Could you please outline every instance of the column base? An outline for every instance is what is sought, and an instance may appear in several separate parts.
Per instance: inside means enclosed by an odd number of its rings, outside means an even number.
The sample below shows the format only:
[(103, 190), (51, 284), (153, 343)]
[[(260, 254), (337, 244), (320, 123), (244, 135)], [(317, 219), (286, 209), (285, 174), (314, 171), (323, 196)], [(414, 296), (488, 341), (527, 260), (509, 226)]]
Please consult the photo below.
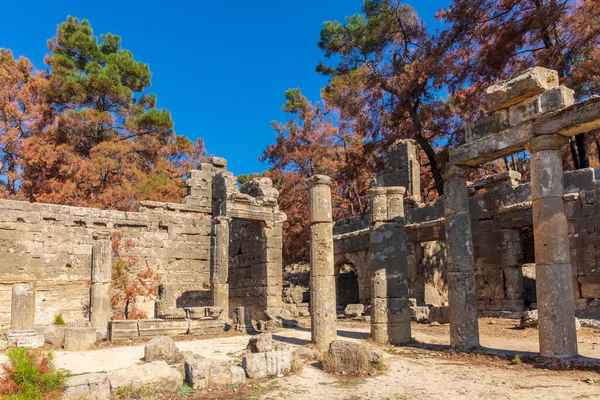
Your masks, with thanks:
[(43, 346), (45, 342), (45, 336), (42, 334), (37, 334), (35, 330), (19, 331), (13, 330), (7, 332), (7, 340), (15, 346), (23, 348), (38, 348)]

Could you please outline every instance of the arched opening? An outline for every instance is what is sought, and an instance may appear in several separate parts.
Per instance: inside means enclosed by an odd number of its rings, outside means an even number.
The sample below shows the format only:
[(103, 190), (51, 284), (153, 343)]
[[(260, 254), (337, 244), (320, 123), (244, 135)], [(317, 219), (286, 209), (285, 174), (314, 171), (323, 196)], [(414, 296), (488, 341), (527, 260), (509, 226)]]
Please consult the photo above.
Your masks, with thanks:
[(353, 264), (349, 263), (343, 263), (338, 267), (339, 269), (337, 279), (336, 291), (337, 297), (337, 307), (340, 313), (342, 312), (348, 304), (356, 304), (360, 303), (358, 278), (357, 271)]

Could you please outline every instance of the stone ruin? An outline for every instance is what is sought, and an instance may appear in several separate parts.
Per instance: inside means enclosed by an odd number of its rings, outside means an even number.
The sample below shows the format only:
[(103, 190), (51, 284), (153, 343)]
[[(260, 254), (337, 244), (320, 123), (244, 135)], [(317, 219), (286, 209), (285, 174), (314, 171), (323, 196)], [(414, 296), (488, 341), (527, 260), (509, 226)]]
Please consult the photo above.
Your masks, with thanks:
[[(414, 141), (399, 141), (390, 147), (385, 165), (369, 191), (369, 215), (332, 223), (331, 179), (320, 174), (307, 180), (310, 214), (310, 276), (312, 341), (323, 350), (336, 340), (336, 319), (341, 308), (351, 315), (362, 314), (362, 308), (347, 306), (361, 302), (371, 315), (371, 336), (375, 342), (399, 345), (411, 341), (411, 317), (448, 319), (452, 346), (467, 349), (479, 346), (478, 313), (512, 313), (538, 308), (541, 355), (565, 357), (577, 355), (575, 312), (598, 312), (600, 293), (600, 170), (586, 169), (563, 173), (561, 150), (571, 136), (600, 127), (600, 97), (574, 104), (572, 90), (559, 85), (557, 72), (536, 67), (488, 89), (486, 96), (491, 115), (466, 126), (465, 143), (450, 150), (450, 166), (445, 172), (445, 195), (433, 204), (424, 204), (420, 196), (419, 165)], [(283, 313), (306, 314), (302, 292), (287, 291), (285, 305), (282, 301), (282, 225), (286, 217), (278, 208), (277, 193), (269, 179), (259, 177), (240, 186), (223, 159), (216, 157), (191, 172), (187, 181), (188, 193), (181, 204), (144, 201), (134, 213), (5, 200), (0, 200), (0, 328), (10, 328), (7, 337), (18, 345), (36, 348), (43, 339), (35, 325), (48, 325), (59, 312), (71, 325), (63, 330), (65, 348), (86, 349), (100, 336), (113, 339), (221, 332), (229, 321), (242, 333), (255, 333), (254, 320), (260, 328)], [(150, 266), (162, 276), (158, 300), (145, 305), (150, 319), (112, 321), (111, 290), (114, 230), (130, 243), (125, 254), (136, 258), (139, 267)], [(522, 183), (520, 175), (513, 171), (492, 175), (472, 184), (466, 181), (468, 169), (526, 149), (531, 153), (531, 183)]]
[[(222, 331), (237, 309), (257, 320), (266, 320), (280, 313), (282, 305), (282, 224), (287, 217), (278, 209), (277, 194), (269, 178), (255, 179), (239, 186), (233, 174), (227, 171), (225, 159), (213, 157), (210, 163), (203, 163), (198, 170), (191, 171), (186, 181), (187, 195), (181, 204), (150, 201), (140, 202), (137, 212), (126, 212), (7, 200), (0, 201), (0, 329), (9, 329), (8, 339), (24, 346), (35, 347), (43, 344), (43, 338), (36, 334), (35, 325), (50, 325), (56, 315), (61, 314), (68, 324), (75, 322), (75, 326), (65, 328), (65, 339), (71, 338), (70, 343), (88, 343), (85, 331), (94, 327), (99, 336), (113, 339), (175, 334), (202, 334)], [(131, 244), (121, 254), (135, 257), (139, 268), (149, 267), (157, 271), (161, 279), (158, 300), (140, 304), (150, 318), (142, 320), (112, 321), (111, 288), (113, 253), (112, 234), (115, 230), (122, 234), (122, 240)], [(79, 349), (86, 346), (77, 344), (70, 347)]]
[[(445, 194), (435, 204), (423, 204), (420, 197), (419, 167), (414, 141), (402, 140), (390, 146), (384, 170), (378, 175), (370, 192), (369, 215), (336, 222), (333, 228), (333, 273), (328, 264), (332, 261), (322, 252), (329, 247), (329, 239), (313, 231), (312, 240), (322, 241), (311, 245), (321, 250), (311, 261), (311, 271), (324, 269), (336, 277), (338, 297), (330, 293), (327, 302), (337, 302), (338, 310), (357, 300), (371, 309), (371, 337), (378, 342), (403, 343), (410, 339), (409, 315), (425, 309), (435, 316), (442, 314), (450, 321), (451, 345), (466, 349), (479, 346), (478, 313), (503, 315), (537, 307), (539, 315), (540, 351), (542, 355), (566, 357), (577, 355), (575, 313), (599, 312), (600, 291), (600, 168), (563, 172), (561, 150), (571, 137), (600, 127), (600, 98), (596, 97), (574, 104), (573, 91), (558, 84), (558, 72), (537, 67), (487, 89), (486, 97), (491, 115), (466, 126), (465, 143), (450, 150), (450, 166), (445, 172)], [(531, 183), (522, 183), (520, 174), (514, 171), (499, 173), (472, 184), (465, 181), (468, 169), (527, 149), (531, 156)], [(358, 292), (351, 299), (347, 294), (346, 286), (356, 287)], [(313, 177), (322, 183), (327, 177)], [(332, 321), (321, 321), (329, 327)]]

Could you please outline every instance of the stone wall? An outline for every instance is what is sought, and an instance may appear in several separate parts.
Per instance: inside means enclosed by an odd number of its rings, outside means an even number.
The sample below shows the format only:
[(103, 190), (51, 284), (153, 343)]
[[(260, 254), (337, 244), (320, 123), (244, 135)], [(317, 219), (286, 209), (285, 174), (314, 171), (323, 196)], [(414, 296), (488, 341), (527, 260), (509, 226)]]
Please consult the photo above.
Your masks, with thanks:
[[(531, 197), (530, 183), (521, 183), (521, 175), (513, 171), (492, 175), (470, 185), (470, 198), (469, 203), (473, 239), (478, 309), (482, 311), (519, 311), (531, 305), (531, 264), (536, 262), (533, 252)], [(584, 169), (565, 173), (565, 206), (568, 220), (574, 293), (578, 308), (583, 311), (591, 300), (600, 298), (600, 170)], [(410, 296), (416, 298), (420, 304), (440, 304), (447, 301), (444, 205), (443, 200), (427, 205), (417, 203), (407, 197), (406, 222), (406, 242), (409, 270)], [(368, 217), (356, 217), (352, 219), (338, 221), (334, 227), (334, 246), (336, 265), (350, 263), (354, 265), (359, 275), (369, 276), (370, 272), (368, 249)], [(359, 281), (360, 299), (368, 304), (369, 281)], [(524, 278), (523, 269), (524, 265), (528, 268)]]
[[(0, 327), (5, 328), (10, 324), (11, 285), (15, 282), (37, 281), (36, 312), (36, 323), (50, 323), (56, 314), (62, 313), (67, 321), (86, 317), (88, 312), (92, 253), (92, 233), (98, 229), (122, 232), (122, 243), (129, 242), (131, 248), (120, 251), (123, 257), (136, 256), (140, 267), (149, 266), (159, 272), (166, 284), (184, 285), (191, 291), (209, 291), (209, 250), (211, 221), (210, 216), (199, 207), (168, 203), (146, 202), (141, 204), (139, 212), (124, 212), (5, 200), (0, 201)], [(144, 307), (153, 313), (155, 304), (149, 304)]]
[[(0, 200), (0, 329), (9, 328), (12, 283), (34, 281), (37, 286), (35, 323), (49, 324), (59, 312), (67, 322), (89, 317), (92, 261), (93, 234), (104, 230), (103, 236), (108, 240), (108, 233), (120, 232), (119, 256), (134, 263), (134, 270), (149, 267), (159, 273), (161, 278), (158, 302), (148, 301), (139, 306), (151, 317), (170, 319), (185, 318), (185, 307), (213, 306), (217, 301), (231, 311), (238, 306), (250, 307), (255, 319), (266, 319), (265, 312), (272, 311), (275, 315), (282, 310), (282, 224), (286, 216), (278, 210), (277, 192), (268, 178), (255, 179), (239, 187), (236, 178), (226, 169), (227, 161), (214, 156), (210, 163), (204, 163), (190, 173), (186, 181), (187, 193), (181, 204), (143, 201), (135, 212), (126, 212), (6, 200)], [(214, 226), (228, 223), (229, 240), (217, 241)]]

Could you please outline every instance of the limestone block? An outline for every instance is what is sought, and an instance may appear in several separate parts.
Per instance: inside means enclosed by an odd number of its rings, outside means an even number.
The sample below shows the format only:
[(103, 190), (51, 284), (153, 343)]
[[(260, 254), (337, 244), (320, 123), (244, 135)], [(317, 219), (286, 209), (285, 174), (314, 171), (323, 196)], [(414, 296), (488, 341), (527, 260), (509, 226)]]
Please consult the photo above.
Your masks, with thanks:
[(61, 347), (64, 345), (65, 333), (65, 328), (56, 326), (49, 326), (44, 328), (43, 333), (45, 339), (45, 343), (51, 344), (52, 345)]
[(272, 376), (282, 376), (288, 374), (291, 370), (291, 364), (292, 356), (290, 352), (286, 351), (279, 352), (273, 351), (274, 352), (255, 353), (249, 354), (245, 356), (242, 362), (242, 366), (246, 372), (247, 377), (251, 379), (260, 379)]
[(387, 219), (390, 220), (400, 217), (403, 221), (404, 215), (404, 197), (406, 192), (406, 188), (401, 186), (397, 186), (395, 187), (387, 187)]
[(34, 330), (30, 331), (7, 331), (7, 341), (17, 347), (24, 348), (38, 348), (43, 346), (45, 342), (44, 334), (38, 334)]
[(33, 283), (15, 283), (12, 287), (11, 318), (11, 330), (22, 331), (31, 330), (34, 328), (35, 312), (35, 297), (36, 285)]
[(66, 327), (65, 330), (65, 338), (64, 349), (67, 351), (80, 351), (89, 350), (97, 340), (96, 331), (96, 327)]
[(139, 337), (138, 324), (138, 320), (120, 321), (114, 320), (110, 322), (110, 340), (122, 339), (135, 338)]
[(112, 313), (111, 300), (111, 283), (92, 283), (90, 290), (90, 320), (92, 326), (106, 330)]
[(356, 369), (355, 361), (363, 356), (366, 361), (370, 364), (376, 364), (382, 362), (384, 357), (382, 351), (376, 348), (359, 343), (342, 340), (337, 340), (331, 343), (328, 351), (329, 355), (337, 360), (342, 367), (341, 373), (354, 374), (358, 371), (354, 370)]
[(152, 337), (162, 335), (176, 335), (187, 334), (189, 329), (189, 321), (185, 320), (182, 321), (178, 320), (147, 319), (138, 321), (138, 328), (140, 337)]
[(183, 357), (172, 338), (165, 336), (156, 336), (146, 344), (144, 348), (144, 362), (163, 361), (167, 362), (169, 364), (176, 364), (183, 361)]
[(570, 263), (570, 256), (566, 216), (564, 210), (564, 205), (562, 197), (551, 197), (547, 198), (541, 198), (533, 201), (533, 220), (534, 226), (536, 263), (548, 264), (553, 263)]
[(219, 318), (218, 319), (208, 318), (200, 319), (191, 320), (189, 324), (189, 329), (188, 333), (194, 335), (206, 335), (219, 333), (225, 331), (225, 321)]
[(509, 127), (508, 112), (505, 110), (500, 110), (473, 123), (466, 124), (465, 129), (465, 143), (476, 141), (487, 135), (501, 131)]
[(111, 390), (114, 391), (120, 388), (130, 388), (134, 390), (141, 389), (152, 389), (162, 393), (169, 392), (174, 392), (182, 385), (183, 381), (181, 374), (175, 368), (171, 368), (165, 361), (155, 361), (155, 362), (137, 365), (127, 368), (111, 371), (108, 374)]
[(222, 315), (224, 310), (220, 307), (211, 306), (209, 307), (187, 307), (186, 309), (188, 318), (193, 319), (202, 319), (207, 317), (214, 318), (214, 319), (218, 318)]
[(185, 363), (185, 380), (188, 385), (194, 389), (198, 389), (207, 388), (212, 386), (229, 385), (238, 385), (246, 383), (246, 376), (243, 368), (238, 366), (233, 365), (227, 361), (202, 359), (187, 359)]
[(467, 349), (479, 346), (479, 336), (476, 305), (475, 285), (475, 281), (473, 272), (447, 272), (449, 289), (448, 294), (451, 345)]
[(99, 400), (105, 400), (110, 398), (110, 385), (107, 373), (92, 373), (88, 374), (71, 376), (66, 380), (65, 389), (62, 395), (61, 399), (68, 400), (78, 400), (82, 399)]
[(575, 304), (573, 295), (573, 283), (571, 275), (571, 265), (554, 262), (550, 264), (540, 264), (536, 259), (536, 276), (537, 306), (539, 319), (540, 339), (540, 353), (544, 356), (572, 356), (577, 354), (577, 342), (575, 322)]
[(447, 245), (447, 259), (448, 271), (456, 272), (463, 271), (473, 271), (473, 245), (471, 241), (471, 226), (468, 212), (461, 212), (446, 217)]
[(215, 167), (221, 168), (225, 168), (227, 165), (227, 161), (226, 159), (222, 157), (212, 156), (210, 160), (211, 164)]
[(302, 287), (298, 286), (294, 287), (283, 288), (283, 302), (290, 304), (299, 304), (303, 302), (304, 291), (303, 291)]
[(370, 199), (371, 213), (371, 222), (380, 222), (388, 220), (388, 212), (387, 208), (388, 204), (387, 199), (387, 189), (384, 187), (375, 187), (368, 190), (367, 193)]
[(272, 334), (268, 333), (263, 333), (254, 336), (250, 338), (247, 348), (253, 353), (262, 353), (271, 351), (272, 347)]
[(531, 98), (527, 99), (520, 103), (509, 107), (509, 117), (510, 125), (514, 126), (526, 121), (536, 118), (546, 113), (554, 111), (574, 104), (574, 91), (564, 86), (559, 87), (549, 90)]
[(581, 133), (585, 133), (600, 127), (600, 97), (593, 97), (586, 100), (570, 106), (550, 114), (542, 116), (535, 121), (534, 126), (535, 135), (556, 134), (568, 137), (571, 137)]
[(527, 142), (534, 137), (534, 127), (533, 122), (529, 121), (519, 125), (511, 127), (499, 132), (488, 135), (479, 140), (465, 144), (450, 150), (450, 163), (458, 165), (464, 165), (476, 167), (480, 164), (494, 160), (524, 150)]
[(362, 304), (347, 304), (344, 310), (344, 317), (349, 318), (362, 317), (364, 313), (365, 309), (364, 305)]
[(490, 87), (486, 90), (486, 100), (488, 107), (494, 110), (499, 110), (510, 106), (542, 92), (557, 87), (559, 83), (559, 79), (557, 71), (547, 69), (539, 67), (534, 67), (521, 73), (509, 80), (497, 84)]
[(332, 179), (324, 175), (315, 175), (306, 181), (309, 191), (309, 210), (311, 223), (326, 222), (332, 222), (331, 191)]

